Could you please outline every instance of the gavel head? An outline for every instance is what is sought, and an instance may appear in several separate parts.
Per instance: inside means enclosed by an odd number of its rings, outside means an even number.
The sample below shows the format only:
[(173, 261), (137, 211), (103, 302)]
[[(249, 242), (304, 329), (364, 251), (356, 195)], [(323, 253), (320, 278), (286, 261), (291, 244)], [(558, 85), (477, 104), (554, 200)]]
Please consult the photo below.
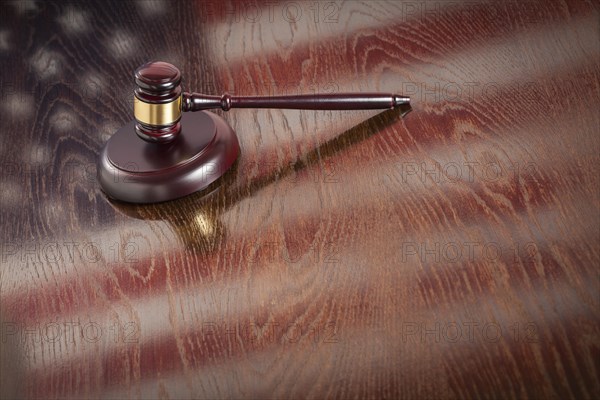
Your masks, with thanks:
[(135, 131), (139, 137), (149, 142), (160, 143), (167, 143), (172, 141), (177, 137), (181, 130), (180, 122), (182, 110), (182, 104), (181, 73), (174, 65), (164, 62), (150, 62), (141, 66), (135, 71), (134, 112), (136, 122)]

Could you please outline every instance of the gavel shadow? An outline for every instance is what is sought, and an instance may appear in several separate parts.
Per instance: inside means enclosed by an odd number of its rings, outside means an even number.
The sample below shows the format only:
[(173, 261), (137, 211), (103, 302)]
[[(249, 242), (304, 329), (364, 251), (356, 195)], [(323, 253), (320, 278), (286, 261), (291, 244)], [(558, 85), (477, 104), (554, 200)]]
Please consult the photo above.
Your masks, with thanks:
[(402, 105), (396, 108), (382, 112), (343, 132), (308, 152), (305, 156), (272, 171), (264, 177), (252, 180), (247, 186), (235, 185), (239, 175), (240, 162), (239, 158), (224, 175), (203, 190), (179, 199), (159, 203), (139, 205), (108, 199), (112, 206), (119, 212), (131, 218), (146, 220), (162, 220), (170, 223), (187, 249), (207, 249), (215, 239), (227, 235), (219, 216), (239, 202), (250, 197), (262, 189), (275, 182), (309, 167), (317, 163), (324, 158), (329, 157), (380, 132), (396, 122), (412, 110), (410, 105)]

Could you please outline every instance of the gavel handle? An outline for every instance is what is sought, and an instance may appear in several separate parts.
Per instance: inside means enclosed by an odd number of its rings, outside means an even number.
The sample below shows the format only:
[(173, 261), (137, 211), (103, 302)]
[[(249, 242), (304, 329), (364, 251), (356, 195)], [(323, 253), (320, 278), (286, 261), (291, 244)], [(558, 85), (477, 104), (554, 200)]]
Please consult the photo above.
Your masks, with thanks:
[(240, 97), (227, 94), (220, 96), (214, 96), (184, 92), (182, 96), (182, 111), (197, 111), (220, 108), (226, 111), (232, 108), (268, 108), (291, 109), (326, 110), (352, 110), (375, 109), (391, 109), (402, 104), (410, 104), (409, 97), (385, 93), (349, 93), (314, 95), (280, 96), (256, 96)]

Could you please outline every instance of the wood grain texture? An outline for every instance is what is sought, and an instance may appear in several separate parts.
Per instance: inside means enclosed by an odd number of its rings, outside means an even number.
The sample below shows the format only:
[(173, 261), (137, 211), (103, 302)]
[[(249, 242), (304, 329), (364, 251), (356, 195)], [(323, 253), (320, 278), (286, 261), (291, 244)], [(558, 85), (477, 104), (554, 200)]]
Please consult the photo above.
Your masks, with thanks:
[[(0, 303), (2, 310), (2, 375), (21, 385), (17, 390), (3, 385), (3, 395), (42, 398), (449, 398), (465, 397), (592, 398), (600, 397), (599, 266), (600, 43), (598, 6), (592, 1), (558, 0), (533, 2), (268, 2), (242, 3), (194, 2), (2, 3), (0, 11), (1, 221)], [(410, 95), (414, 111), (402, 120), (397, 113), (277, 110), (235, 110), (222, 114), (238, 133), (242, 154), (233, 169), (207, 191), (159, 205), (139, 206), (108, 202), (95, 180), (96, 159), (105, 140), (132, 117), (133, 70), (148, 60), (165, 60), (181, 68), (184, 90), (242, 95), (386, 91)]]

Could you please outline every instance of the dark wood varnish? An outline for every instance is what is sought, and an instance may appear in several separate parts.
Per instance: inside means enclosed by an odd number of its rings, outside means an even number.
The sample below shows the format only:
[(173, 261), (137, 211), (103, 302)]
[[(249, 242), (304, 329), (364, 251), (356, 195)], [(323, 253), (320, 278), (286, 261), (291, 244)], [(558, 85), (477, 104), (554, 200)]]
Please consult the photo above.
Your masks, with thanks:
[[(22, 368), (9, 368), (26, 398), (451, 398), (462, 397), (595, 398), (600, 396), (598, 284), (599, 247), (599, 62), (598, 11), (593, 2), (571, 0), (499, 3), (438, 3), (368, 2), (219, 3), (201, 2), (15, 3), (0, 4), (1, 131), (0, 300), (3, 336), (18, 345), (18, 355), (5, 356), (6, 343), (2, 342), (2, 362), (21, 358)], [(206, 191), (164, 204), (136, 206), (108, 201), (95, 178), (97, 156), (109, 136), (132, 119), (133, 70), (149, 60), (163, 60), (180, 67), (183, 90), (244, 96), (311, 93), (392, 92), (410, 96), (413, 112), (402, 120), (400, 111), (314, 111), (241, 109), (221, 114), (238, 134), (241, 151), (235, 166)]]
[(410, 111), (410, 100), (406, 97), (389, 93), (361, 93), (325, 94), (309, 94), (285, 96), (233, 96), (226, 94), (220, 96), (206, 95), (195, 93), (184, 93), (183, 111), (196, 111), (219, 108), (227, 111), (233, 108), (265, 108), (288, 109), (321, 110), (359, 110), (382, 109), (391, 109), (398, 106), (404, 106)]

